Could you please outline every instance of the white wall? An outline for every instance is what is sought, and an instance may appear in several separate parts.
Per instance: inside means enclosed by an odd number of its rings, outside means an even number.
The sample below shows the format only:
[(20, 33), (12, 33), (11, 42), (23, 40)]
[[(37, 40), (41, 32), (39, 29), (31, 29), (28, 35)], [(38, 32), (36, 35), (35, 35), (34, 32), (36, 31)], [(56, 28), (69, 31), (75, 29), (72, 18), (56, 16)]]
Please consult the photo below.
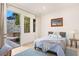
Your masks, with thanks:
[[(45, 36), (48, 35), (48, 31), (60, 31), (58, 32), (63, 31), (64, 31), (68, 33), (71, 33), (72, 31), (77, 30), (79, 33), (79, 7), (77, 6), (72, 6), (74, 7), (67, 8), (60, 10), (53, 11), (50, 13), (42, 16), (41, 19), (41, 36)], [(60, 18), (58, 17), (63, 17), (63, 27), (50, 27), (51, 25), (51, 19), (56, 18)], [(69, 34), (68, 35), (69, 38)], [(72, 34), (70, 34), (70, 35), (71, 35)], [(77, 35), (77, 37), (78, 37), (78, 36)]]
[[(25, 11), (19, 9), (15, 7), (9, 6), (8, 5), (8, 9), (10, 9), (14, 11), (15, 12), (20, 14), (20, 20), (21, 32), (21, 45), (31, 42), (34, 40), (35, 40), (35, 39), (36, 35), (35, 37), (36, 33), (33, 33), (33, 19), (36, 17), (34, 15)], [(30, 17), (30, 33), (24, 33), (24, 16)]]
[(41, 34), (41, 16), (37, 16), (35, 17), (36, 19), (36, 39), (39, 38), (40, 38)]

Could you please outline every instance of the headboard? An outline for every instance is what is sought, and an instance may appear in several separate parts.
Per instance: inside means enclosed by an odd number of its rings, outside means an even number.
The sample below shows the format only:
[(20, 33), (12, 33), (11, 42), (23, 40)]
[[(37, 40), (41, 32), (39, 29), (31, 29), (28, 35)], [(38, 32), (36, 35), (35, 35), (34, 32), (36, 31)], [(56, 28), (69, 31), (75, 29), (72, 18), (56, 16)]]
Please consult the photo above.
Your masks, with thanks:
[[(58, 32), (64, 39), (66, 36), (66, 32)], [(53, 34), (55, 32), (49, 31), (48, 34), (49, 36), (49, 34)]]

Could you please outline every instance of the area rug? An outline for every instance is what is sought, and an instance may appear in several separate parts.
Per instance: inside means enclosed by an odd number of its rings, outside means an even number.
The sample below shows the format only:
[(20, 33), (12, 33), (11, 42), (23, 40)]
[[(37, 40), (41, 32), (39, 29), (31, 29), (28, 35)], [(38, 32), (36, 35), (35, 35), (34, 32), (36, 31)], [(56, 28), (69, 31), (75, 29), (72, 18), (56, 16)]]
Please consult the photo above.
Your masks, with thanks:
[(16, 56), (47, 56), (45, 53), (37, 50), (35, 50), (31, 48), (29, 49), (28, 49), (15, 55)]

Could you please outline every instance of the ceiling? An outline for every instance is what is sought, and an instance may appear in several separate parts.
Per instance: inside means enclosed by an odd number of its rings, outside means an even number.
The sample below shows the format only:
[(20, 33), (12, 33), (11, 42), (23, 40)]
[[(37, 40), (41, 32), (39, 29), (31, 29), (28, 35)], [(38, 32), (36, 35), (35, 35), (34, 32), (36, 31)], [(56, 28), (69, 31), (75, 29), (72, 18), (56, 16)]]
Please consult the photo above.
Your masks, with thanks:
[(14, 4), (9, 4), (15, 6), (29, 12), (36, 15), (42, 15), (47, 13), (51, 13), (53, 11), (61, 10), (66, 9), (71, 7), (72, 9), (74, 5), (75, 6), (79, 6), (79, 4), (77, 3), (12, 3)]

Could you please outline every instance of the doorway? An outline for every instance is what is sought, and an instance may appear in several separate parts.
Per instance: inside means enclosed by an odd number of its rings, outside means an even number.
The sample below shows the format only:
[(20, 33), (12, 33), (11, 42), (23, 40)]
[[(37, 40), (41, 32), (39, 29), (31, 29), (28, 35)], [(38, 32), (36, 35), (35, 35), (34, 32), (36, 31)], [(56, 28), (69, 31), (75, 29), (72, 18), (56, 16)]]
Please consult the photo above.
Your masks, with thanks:
[(11, 10), (7, 10), (7, 39), (8, 39), (13, 42), (20, 45), (20, 15), (18, 13), (14, 12)]

